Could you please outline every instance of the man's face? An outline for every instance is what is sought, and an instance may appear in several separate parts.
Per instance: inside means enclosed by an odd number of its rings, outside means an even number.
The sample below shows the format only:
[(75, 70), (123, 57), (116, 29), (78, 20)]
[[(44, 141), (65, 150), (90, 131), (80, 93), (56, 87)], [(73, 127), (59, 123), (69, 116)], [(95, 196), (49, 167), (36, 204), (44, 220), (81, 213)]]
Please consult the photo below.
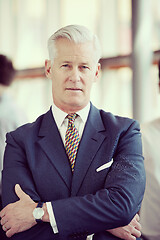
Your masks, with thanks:
[(46, 71), (46, 76), (52, 80), (52, 88), (53, 100), (56, 106), (62, 110), (68, 113), (73, 112), (80, 110), (85, 107), (88, 103), (90, 99), (90, 93), (92, 85), (98, 78), (98, 74), (100, 69), (100, 64), (97, 64), (94, 51), (93, 43), (89, 42), (85, 43), (79, 43), (77, 44), (64, 38), (56, 40), (56, 47), (57, 51), (56, 56), (53, 63), (50, 61), (46, 61), (45, 67)]

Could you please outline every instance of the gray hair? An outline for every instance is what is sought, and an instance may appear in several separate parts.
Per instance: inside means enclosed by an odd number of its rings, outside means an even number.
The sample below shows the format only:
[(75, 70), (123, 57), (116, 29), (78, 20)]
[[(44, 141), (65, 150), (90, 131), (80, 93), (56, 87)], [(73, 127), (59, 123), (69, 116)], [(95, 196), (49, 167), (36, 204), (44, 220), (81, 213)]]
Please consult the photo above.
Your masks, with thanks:
[(75, 43), (82, 43), (89, 42), (93, 42), (95, 50), (95, 55), (97, 62), (99, 61), (101, 54), (101, 48), (97, 36), (95, 35), (91, 32), (86, 27), (79, 25), (69, 25), (67, 26), (62, 28), (58, 30), (49, 38), (48, 42), (48, 46), (49, 56), (52, 61), (55, 58), (56, 54), (56, 48), (55, 44), (56, 40), (60, 39), (61, 38), (66, 38)]

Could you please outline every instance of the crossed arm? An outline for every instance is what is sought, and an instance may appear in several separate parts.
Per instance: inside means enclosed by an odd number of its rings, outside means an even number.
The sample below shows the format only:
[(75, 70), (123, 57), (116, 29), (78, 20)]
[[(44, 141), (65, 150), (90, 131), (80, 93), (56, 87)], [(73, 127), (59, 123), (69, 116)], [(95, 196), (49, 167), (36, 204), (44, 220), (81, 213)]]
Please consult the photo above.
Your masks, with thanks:
[[(127, 153), (125, 153), (125, 159), (121, 153), (121, 159), (119, 154), (106, 181), (105, 188), (100, 191), (99, 190), (95, 196), (91, 194), (83, 197), (69, 198), (53, 201), (53, 208), (60, 233), (70, 234), (75, 229), (71, 229), (66, 233), (66, 229), (74, 222), (73, 217), (76, 212), (76, 227), (79, 227), (79, 214), (81, 217), (81, 229), (88, 228), (90, 235), (94, 230), (97, 232), (104, 231), (105, 229), (116, 228), (108, 231), (112, 234), (126, 240), (133, 240), (140, 236), (140, 226), (137, 214), (128, 226), (123, 227), (119, 227), (123, 216), (129, 215), (122, 224), (126, 225), (138, 210), (141, 200), (144, 186), (142, 159), (140, 154), (138, 155), (132, 154), (134, 150), (129, 148), (130, 145), (137, 146), (132, 139), (129, 143), (128, 138), (121, 147), (124, 153), (127, 145)], [(1, 223), (8, 237), (12, 236), (16, 233), (23, 232), (26, 230), (31, 228), (37, 224), (34, 219), (32, 214), (33, 210), (36, 206), (36, 202), (42, 198), (45, 202), (45, 199), (51, 199), (55, 192), (48, 191), (53, 194), (47, 198), (48, 190), (39, 186), (39, 190), (41, 190), (41, 198), (36, 190), (37, 188), (34, 183), (33, 176), (30, 171), (26, 167), (26, 157), (23, 150), (10, 134), (8, 138), (8, 149), (6, 152), (6, 162), (4, 162), (3, 183), (3, 189), (7, 189), (11, 196), (4, 192), (3, 196), (4, 204), (7, 205), (0, 213)], [(44, 206), (45, 214), (42, 220), (45, 222), (49, 222), (49, 218), (45, 203)], [(17, 184), (15, 190), (16, 196), (13, 192), (13, 186), (19, 182), (23, 189), (25, 189), (25, 194)], [(102, 218), (101, 224), (98, 225), (99, 221), (99, 214), (101, 214)], [(94, 224), (91, 225), (91, 222), (87, 219), (94, 219)], [(135, 186), (140, 186), (135, 192)], [(130, 210), (132, 206), (135, 206), (133, 210)], [(30, 163), (34, 164), (33, 158)], [(140, 178), (141, 179), (142, 187), (140, 184)], [(128, 158), (126, 158), (126, 154), (128, 154)], [(46, 158), (44, 154), (42, 158)], [(63, 189), (60, 190), (63, 194)], [(98, 228), (95, 230), (95, 225)], [(53, 191), (57, 191), (54, 188)], [(28, 154), (29, 157), (30, 152)]]
[[(17, 201), (6, 206), (0, 213), (1, 220), (1, 224), (3, 229), (6, 233), (6, 236), (10, 238), (12, 236), (16, 233), (22, 232), (29, 229), (35, 225), (37, 224), (34, 218), (32, 213), (37, 204), (21, 189), (20, 185), (16, 184), (15, 189), (15, 191), (18, 197), (19, 197), (19, 201)], [(134, 240), (141, 235), (141, 226), (139, 222), (139, 217), (137, 213), (130, 223), (126, 226), (108, 230), (110, 233), (122, 239), (129, 240)], [(47, 222), (49, 222), (49, 216), (47, 211), (46, 204), (44, 204), (43, 208), (45, 213), (42, 219), (42, 221)]]

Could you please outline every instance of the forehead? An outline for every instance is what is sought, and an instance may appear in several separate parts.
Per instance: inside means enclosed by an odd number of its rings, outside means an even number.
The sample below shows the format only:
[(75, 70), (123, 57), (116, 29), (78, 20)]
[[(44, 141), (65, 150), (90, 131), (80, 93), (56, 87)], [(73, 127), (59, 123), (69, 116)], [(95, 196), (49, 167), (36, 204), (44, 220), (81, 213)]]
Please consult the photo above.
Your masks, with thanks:
[(93, 42), (77, 43), (73, 43), (75, 42), (68, 40), (70, 39), (63, 38), (59, 38), (61, 39), (56, 40), (55, 47), (56, 45), (56, 54), (55, 59), (64, 60), (62, 61), (69, 60), (83, 60), (84, 62), (93, 61), (95, 60), (95, 52)]

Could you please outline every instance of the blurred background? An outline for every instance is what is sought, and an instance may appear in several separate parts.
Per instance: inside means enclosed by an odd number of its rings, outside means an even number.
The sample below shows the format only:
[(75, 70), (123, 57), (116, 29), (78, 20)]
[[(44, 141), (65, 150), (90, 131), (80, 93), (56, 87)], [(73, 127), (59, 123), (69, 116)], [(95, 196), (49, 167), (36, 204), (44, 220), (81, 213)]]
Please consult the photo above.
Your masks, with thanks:
[(0, 53), (6, 55), (12, 59), (14, 66), (17, 70), (16, 77), (10, 88), (10, 93), (26, 114), (29, 121), (32, 122), (41, 114), (47, 111), (52, 103), (51, 88), (51, 82), (44, 76), (44, 61), (48, 58), (47, 45), (48, 38), (59, 28), (69, 24), (79, 24), (84, 25), (97, 34), (100, 40), (102, 48), (102, 57), (100, 61), (102, 66), (101, 76), (99, 82), (94, 85), (91, 98), (92, 102), (98, 107), (117, 115), (135, 118), (142, 123), (157, 118), (160, 114), (160, 98), (158, 72), (158, 62), (160, 58), (160, 0), (71, 0), (0, 0)]

